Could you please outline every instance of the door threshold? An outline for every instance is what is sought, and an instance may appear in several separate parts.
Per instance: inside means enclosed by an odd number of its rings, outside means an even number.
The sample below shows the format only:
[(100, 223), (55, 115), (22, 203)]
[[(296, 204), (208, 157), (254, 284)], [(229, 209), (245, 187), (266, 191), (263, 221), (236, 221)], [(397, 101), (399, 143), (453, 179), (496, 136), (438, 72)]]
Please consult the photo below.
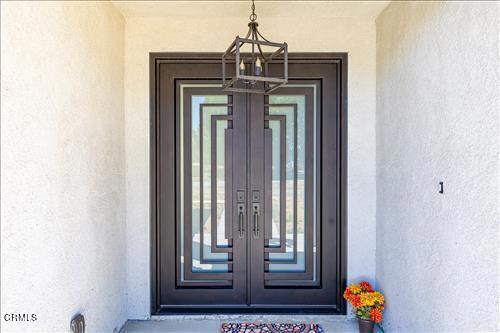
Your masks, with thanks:
[(165, 321), (188, 320), (211, 320), (234, 321), (241, 321), (254, 322), (258, 321), (289, 322), (291, 321), (296, 322), (310, 322), (318, 319), (332, 321), (337, 321), (341, 322), (346, 321), (350, 321), (354, 319), (352, 315), (330, 314), (325, 313), (295, 314), (291, 318), (290, 313), (286, 314), (270, 314), (272, 313), (262, 314), (237, 313), (229, 314), (203, 314), (161, 314), (151, 315), (149, 320), (154, 321)]
[(174, 307), (164, 308), (151, 316), (164, 316), (189, 315), (288, 315), (292, 314), (317, 315), (342, 315), (338, 309), (331, 307), (325, 307), (321, 308), (317, 307), (313, 307), (307, 308), (306, 306), (288, 307), (264, 307), (260, 306), (250, 307), (216, 307)]

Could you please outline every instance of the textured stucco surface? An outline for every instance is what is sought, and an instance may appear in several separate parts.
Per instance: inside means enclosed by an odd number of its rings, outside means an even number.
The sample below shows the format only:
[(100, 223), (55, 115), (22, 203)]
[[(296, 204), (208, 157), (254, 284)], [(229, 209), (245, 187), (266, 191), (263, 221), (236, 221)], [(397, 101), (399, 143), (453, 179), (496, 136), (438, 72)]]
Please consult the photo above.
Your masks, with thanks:
[[(353, 18), (374, 20), (381, 11), (389, 4), (391, 0), (375, 1), (339, 1), (295, 0), (258, 0), (256, 4), (256, 12), (259, 17), (259, 21), (265, 17), (294, 19), (307, 17), (312, 18)], [(184, 18), (208, 18), (235, 17), (248, 18), (251, 2), (238, 0), (208, 1), (195, 1), (195, 5), (191, 0), (177, 1), (173, 4), (168, 1), (133, 1), (111, 0), (114, 5), (121, 11), (125, 18), (143, 17)]]
[[(498, 301), (499, 173), (499, 4), (480, 2), (397, 2), (392, 4), (377, 18), (377, 255), (376, 263), (377, 285), (386, 295), (388, 301), (384, 326), (391, 331), (443, 332), (448, 331), (494, 331), (498, 329)], [(444, 181), (444, 194), (438, 194), (438, 181)]]
[[(114, 6), (106, 2), (2, 2), (1, 7), (1, 228), (1, 276), (2, 332), (68, 332), (70, 319), (77, 311), (86, 316), (87, 332), (112, 332), (126, 320), (126, 252), (124, 194), (123, 38), (124, 20)], [(36, 313), (37, 322), (8, 322), (3, 319), (5, 313)]]
[[(246, 32), (247, 10), (238, 16), (218, 17), (209, 16), (192, 18), (173, 16), (169, 18), (126, 18), (125, 39), (125, 117), (127, 200), (127, 243), (128, 313), (130, 318), (139, 319), (147, 318), (150, 313), (150, 304), (149, 177), (149, 52), (221, 52), (236, 35)], [(347, 19), (331, 19), (308, 17), (298, 19), (277, 17), (259, 12), (259, 23), (263, 33), (270, 39), (288, 41), (290, 52), (349, 52), (348, 103), (348, 280), (356, 280), (361, 278), (374, 279), (375, 273), (375, 74), (375, 43), (376, 37), (374, 20)], [(192, 6), (195, 11), (197, 4), (181, 3), (170, 3), (175, 8), (182, 6)], [(282, 10), (288, 8), (283, 4)]]

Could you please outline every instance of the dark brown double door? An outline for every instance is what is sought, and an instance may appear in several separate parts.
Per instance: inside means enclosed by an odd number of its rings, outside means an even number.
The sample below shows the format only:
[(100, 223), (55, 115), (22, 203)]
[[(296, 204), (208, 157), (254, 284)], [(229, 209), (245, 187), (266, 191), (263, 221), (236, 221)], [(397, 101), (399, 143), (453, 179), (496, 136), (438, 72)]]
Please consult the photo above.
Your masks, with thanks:
[(158, 55), (151, 57), (152, 91), (152, 274), (152, 312), (227, 310), (327, 310), (341, 313), (345, 310), (341, 295), (345, 277), (345, 230), (343, 221), (345, 168), (345, 114), (343, 107), (345, 88), (345, 57), (337, 55), (291, 55), (289, 67), (289, 84), (268, 95), (223, 92), (220, 80), (220, 64), (215, 57)]

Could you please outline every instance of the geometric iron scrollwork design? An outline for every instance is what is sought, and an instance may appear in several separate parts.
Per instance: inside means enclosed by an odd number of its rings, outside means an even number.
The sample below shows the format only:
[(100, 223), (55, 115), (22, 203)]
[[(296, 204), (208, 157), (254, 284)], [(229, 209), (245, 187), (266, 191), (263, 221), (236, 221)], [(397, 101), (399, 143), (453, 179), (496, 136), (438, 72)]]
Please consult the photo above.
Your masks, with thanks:
[[(198, 85), (194, 85), (193, 91), (186, 90), (187, 96), (183, 97), (184, 91), (181, 87), (181, 96), (184, 100), (185, 108), (181, 117), (186, 117), (185, 122), (190, 124), (189, 128), (191, 133), (186, 134), (190, 139), (184, 149), (189, 156), (184, 165), (187, 182), (184, 191), (188, 190), (188, 200), (184, 219), (183, 256), (179, 259), (180, 271), (176, 286), (182, 288), (191, 287), (232, 287), (232, 264), (233, 260), (231, 227), (230, 222), (230, 213), (226, 210), (232, 206), (230, 201), (218, 205), (218, 198), (219, 192), (225, 193), (225, 201), (229, 198), (232, 176), (225, 173), (231, 172), (232, 126), (232, 95), (214, 95)], [(217, 231), (218, 219), (224, 217), (224, 234), (225, 244), (217, 244)], [(200, 166), (193, 165), (193, 149), (195, 149)], [(223, 171), (218, 171), (221, 167), (218, 162), (222, 158), (224, 163)], [(211, 232), (205, 232), (207, 223)], [(224, 177), (218, 179), (220, 172)], [(223, 128), (223, 134), (217, 131)], [(220, 184), (224, 184), (221, 190)], [(204, 156), (205, 152), (210, 155)], [(191, 114), (196, 118), (192, 119)], [(221, 103), (223, 99), (227, 100)]]
[[(272, 95), (267, 98), (271, 101), (266, 104), (264, 137), (265, 143), (264, 159), (265, 201), (270, 206), (265, 209), (266, 214), (265, 218), (264, 281), (266, 288), (285, 287), (290, 288), (319, 287), (321, 282), (318, 276), (319, 263), (313, 238), (317, 231), (313, 225), (317, 222), (305, 213), (313, 208), (312, 188), (306, 189), (306, 183), (310, 185), (311, 172), (306, 172), (306, 150), (310, 151), (314, 144), (315, 129), (309, 124), (315, 121), (314, 116), (306, 114), (316, 112), (310, 106), (306, 111), (305, 99), (313, 96), (300, 95), (304, 100), (299, 106), (298, 95), (292, 95), (276, 97), (273, 104), (270, 99), (277, 95)], [(279, 218), (279, 234), (275, 221)], [(300, 174), (299, 178), (299, 159), (301, 159)], [(307, 167), (314, 169), (314, 163)], [(298, 247), (301, 236), (300, 251)], [(273, 208), (280, 213), (273, 212)], [(301, 154), (299, 158), (299, 149)]]

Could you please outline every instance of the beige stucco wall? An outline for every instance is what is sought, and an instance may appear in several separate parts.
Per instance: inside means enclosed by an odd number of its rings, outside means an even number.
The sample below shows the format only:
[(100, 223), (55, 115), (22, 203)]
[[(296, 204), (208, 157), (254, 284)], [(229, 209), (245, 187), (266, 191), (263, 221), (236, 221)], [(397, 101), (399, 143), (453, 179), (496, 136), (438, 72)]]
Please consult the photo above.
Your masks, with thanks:
[[(394, 2), (377, 18), (377, 284), (385, 294), (388, 301), (384, 326), (392, 332), (441, 332), (472, 331), (491, 332), (499, 330), (499, 251), (499, 115), (500, 105), (499, 30), (500, 8), (498, 2)], [(444, 181), (444, 194), (438, 194), (438, 181)]]
[[(211, 15), (191, 17), (178, 14), (192, 12), (185, 7), (192, 6), (194, 14), (199, 12), (199, 4), (173, 3), (170, 18), (129, 18), (126, 23), (125, 44), (125, 115), (127, 202), (128, 311), (131, 318), (146, 318), (150, 314), (149, 200), (149, 52), (222, 52), (235, 36), (246, 32), (247, 14), (223, 16)], [(286, 15), (286, 6), (276, 3), (273, 10), (259, 16), (261, 31), (270, 39), (288, 42), (291, 52), (349, 52), (348, 86), (348, 279), (354, 280), (364, 277), (372, 280), (375, 275), (375, 60), (375, 24), (373, 19), (331, 18), (308, 16), (273, 17), (273, 13)]]
[[(2, 317), (9, 313), (36, 313), (37, 322), (7, 322), (2, 318), (2, 331), (67, 332), (70, 317), (77, 312), (85, 314), (89, 332), (111, 332), (127, 318), (148, 318), (150, 289), (149, 262), (149, 52), (221, 52), (235, 35), (245, 33), (247, 16), (180, 15), (176, 8), (187, 14), (201, 10), (197, 4), (174, 4), (169, 18), (130, 18), (125, 22), (116, 9), (108, 2), (1, 2), (1, 259)], [(494, 3), (396, 3), (392, 4), (374, 23), (372, 19), (328, 18), (326, 13), (298, 18), (293, 15), (272, 16), (284, 10), (277, 2), (267, 16), (258, 17), (263, 32), (272, 39), (288, 41), (291, 52), (349, 52), (348, 105), (348, 280), (375, 279), (388, 297), (385, 327), (395, 331), (495, 330), (498, 326), (498, 185), (492, 179), (498, 179), (499, 95), (499, 5)], [(437, 195), (437, 181), (445, 180), (445, 195)], [(375, 118), (375, 86), (377, 86), (377, 114)]]
[[(1, 289), (2, 331), (36, 332), (69, 332), (70, 318), (78, 311), (86, 316), (87, 332), (111, 332), (122, 325), (126, 317), (126, 249), (124, 205), (124, 157), (123, 66), (124, 21), (120, 13), (108, 2), (1, 2)], [(30, 322), (5, 321), (5, 314), (36, 314), (38, 320)]]

